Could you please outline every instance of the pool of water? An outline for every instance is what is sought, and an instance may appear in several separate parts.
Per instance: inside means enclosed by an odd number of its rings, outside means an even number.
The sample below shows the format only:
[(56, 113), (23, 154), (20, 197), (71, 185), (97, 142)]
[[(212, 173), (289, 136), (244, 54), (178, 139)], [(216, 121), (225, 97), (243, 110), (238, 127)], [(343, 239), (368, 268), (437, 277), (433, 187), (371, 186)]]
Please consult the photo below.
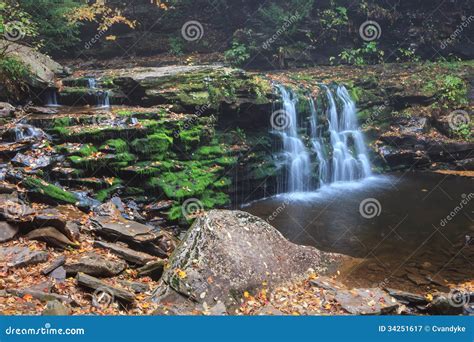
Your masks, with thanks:
[(366, 285), (384, 281), (402, 283), (407, 287), (433, 286), (433, 283), (423, 284), (425, 278), (438, 279), (437, 283), (458, 283), (474, 279), (474, 246), (467, 241), (474, 235), (474, 179), (430, 173), (410, 172), (372, 177), (359, 182), (334, 184), (311, 193), (281, 195), (247, 204), (243, 209), (268, 221), (290, 240), (296, 243), (314, 246), (325, 251), (340, 253), (367, 260), (347, 274), (347, 279)]

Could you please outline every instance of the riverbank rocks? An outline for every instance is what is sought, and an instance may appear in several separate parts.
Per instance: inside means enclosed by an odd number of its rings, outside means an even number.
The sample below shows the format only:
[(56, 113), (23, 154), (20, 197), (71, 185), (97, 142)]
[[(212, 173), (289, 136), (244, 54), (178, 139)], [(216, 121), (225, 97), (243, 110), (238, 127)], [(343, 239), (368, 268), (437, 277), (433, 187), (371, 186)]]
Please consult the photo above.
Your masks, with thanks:
[(0, 222), (0, 243), (8, 241), (14, 238), (18, 233), (19, 229), (18, 227), (13, 225), (6, 222)]
[(88, 253), (76, 261), (67, 261), (64, 267), (68, 275), (71, 275), (79, 273), (84, 273), (96, 277), (111, 277), (116, 275), (122, 272), (126, 267), (126, 263), (121, 260), (111, 260), (99, 255), (97, 255), (91, 252), (92, 253)]
[(27, 247), (12, 246), (14, 247), (0, 247), (0, 262), (6, 261), (8, 267), (17, 268), (33, 265), (45, 262), (48, 260), (49, 254), (45, 251), (38, 251), (32, 250)]
[[(242, 211), (212, 210), (195, 221), (183, 241), (177, 248), (171, 257), (162, 279), (172, 290), (192, 299), (197, 302), (211, 307), (219, 301), (223, 302), (228, 307), (237, 304), (243, 293), (260, 287), (264, 284), (271, 288), (276, 285), (304, 275), (309, 269), (323, 274), (332, 271), (337, 262), (342, 260), (342, 256), (323, 252), (311, 247), (301, 246), (289, 242), (273, 227), (261, 219)], [(161, 288), (157, 293), (163, 293)]]

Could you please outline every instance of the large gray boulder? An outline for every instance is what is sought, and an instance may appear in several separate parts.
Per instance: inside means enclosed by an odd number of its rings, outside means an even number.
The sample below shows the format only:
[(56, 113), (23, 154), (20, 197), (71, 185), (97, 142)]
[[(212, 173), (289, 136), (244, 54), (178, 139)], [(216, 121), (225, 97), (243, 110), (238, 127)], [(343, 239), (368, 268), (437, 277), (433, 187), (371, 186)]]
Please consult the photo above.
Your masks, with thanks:
[(55, 78), (56, 75), (63, 75), (68, 74), (68, 70), (52, 59), (48, 56), (41, 53), (30, 47), (12, 42), (4, 41), (0, 41), (0, 49), (5, 49), (5, 54), (10, 57), (13, 57), (23, 62), (27, 66), (31, 73), (28, 83), (33, 87), (38, 88), (44, 88), (50, 86), (54, 86)]
[(322, 252), (312, 247), (296, 245), (288, 241), (273, 227), (261, 219), (243, 211), (212, 210), (195, 221), (183, 241), (171, 256), (162, 278), (163, 284), (156, 292), (156, 300), (165, 302), (177, 296), (169, 293), (178, 293), (206, 307), (211, 307), (222, 302), (229, 308), (237, 304), (245, 291), (252, 291), (265, 286), (271, 288), (279, 284), (303, 276), (311, 269), (319, 273), (327, 273), (333, 270), (342, 259), (341, 255)]

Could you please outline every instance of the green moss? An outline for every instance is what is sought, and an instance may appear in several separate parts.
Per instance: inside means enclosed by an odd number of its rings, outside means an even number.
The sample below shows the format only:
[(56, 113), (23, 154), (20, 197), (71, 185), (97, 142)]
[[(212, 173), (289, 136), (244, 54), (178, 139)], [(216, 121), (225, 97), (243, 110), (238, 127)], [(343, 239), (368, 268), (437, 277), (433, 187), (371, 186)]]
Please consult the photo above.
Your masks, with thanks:
[(137, 154), (146, 155), (153, 155), (155, 159), (162, 159), (173, 143), (173, 138), (169, 136), (165, 133), (161, 132), (150, 135), (145, 138), (141, 139), (137, 139), (132, 142), (131, 145), (133, 149)]
[(90, 156), (95, 153), (97, 153), (97, 150), (93, 145), (89, 144), (84, 144), (79, 150), (78, 152), (81, 156), (86, 157)]
[(37, 178), (29, 177), (23, 181), (23, 185), (27, 188), (31, 190), (42, 194), (59, 203), (75, 204), (77, 202), (77, 198), (74, 194), (64, 190), (63, 189), (52, 184), (46, 182)]
[(119, 153), (128, 152), (129, 150), (129, 148), (127, 142), (121, 139), (111, 139), (107, 141), (106, 142), (106, 143), (100, 147), (101, 150), (105, 150), (111, 148), (115, 150), (115, 151)]

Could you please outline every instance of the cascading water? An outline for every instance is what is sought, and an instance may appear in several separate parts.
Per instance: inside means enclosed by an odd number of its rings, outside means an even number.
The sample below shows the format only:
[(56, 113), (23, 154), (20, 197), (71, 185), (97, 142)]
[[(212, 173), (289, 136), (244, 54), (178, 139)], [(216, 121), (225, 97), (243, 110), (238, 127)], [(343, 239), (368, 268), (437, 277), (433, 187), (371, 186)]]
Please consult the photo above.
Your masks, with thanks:
[(103, 108), (109, 108), (110, 104), (109, 91), (105, 90), (98, 90), (97, 84), (97, 80), (95, 78), (91, 77), (87, 79), (89, 89), (97, 90), (96, 94), (97, 104), (98, 107)]
[(52, 106), (50, 107), (58, 106), (57, 94), (57, 90), (53, 88), (48, 88), (50, 89), (45, 90), (45, 102), (46, 106)]
[[(286, 172), (280, 182), (287, 185), (282, 192), (302, 192), (313, 191), (317, 188), (335, 182), (352, 181), (371, 176), (371, 169), (364, 141), (363, 135), (358, 128), (356, 107), (346, 88), (338, 85), (334, 90), (324, 85), (322, 88), (326, 101), (319, 101), (317, 105), (315, 99), (309, 98), (309, 117), (305, 118), (297, 112), (297, 96), (290, 90), (281, 85), (276, 85), (282, 100), (282, 110), (278, 111), (279, 115), (285, 115), (282, 120), (284, 127), (277, 131), (282, 143), (282, 150), (277, 157), (283, 156), (283, 165)], [(317, 115), (320, 111), (324, 115)]]
[[(296, 98), (293, 93), (282, 86), (277, 86), (281, 94), (283, 103), (283, 110), (277, 114), (286, 116), (282, 120), (283, 125), (274, 124), (274, 128), (276, 128), (277, 132), (281, 137), (283, 145), (283, 155), (284, 163), (287, 168), (286, 182), (288, 187), (288, 191), (293, 192), (302, 192), (310, 190), (311, 178), (311, 166), (310, 155), (303, 142), (299, 133), (298, 118), (296, 107)], [(275, 122), (279, 119), (275, 118)]]

